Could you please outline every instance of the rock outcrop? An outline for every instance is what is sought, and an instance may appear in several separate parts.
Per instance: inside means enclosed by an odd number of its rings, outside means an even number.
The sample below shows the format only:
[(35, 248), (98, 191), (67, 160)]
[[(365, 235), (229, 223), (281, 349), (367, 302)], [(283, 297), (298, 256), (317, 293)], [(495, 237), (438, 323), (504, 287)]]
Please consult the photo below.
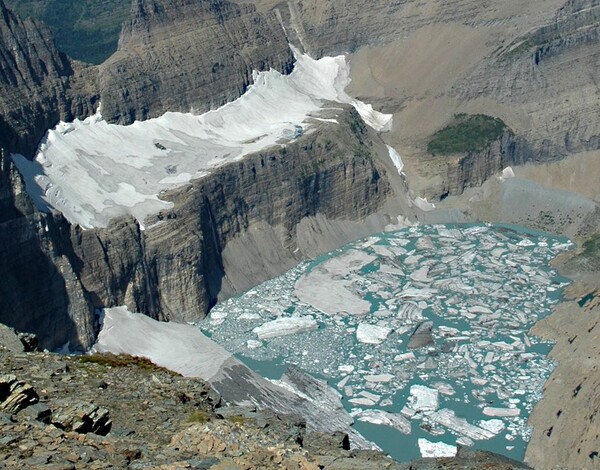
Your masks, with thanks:
[(272, 69), (289, 72), (293, 66), (293, 57), (283, 30), (274, 12), (258, 13), (253, 5), (240, 5), (224, 0), (214, 1), (166, 0), (137, 0), (133, 2), (131, 20), (124, 25), (119, 42), (118, 51), (100, 66), (100, 88), (103, 115), (107, 120), (124, 124), (159, 116), (168, 111), (191, 112), (204, 112), (239, 97), (252, 82), (252, 72)]
[(4, 411), (10, 413), (15, 413), (38, 401), (39, 397), (31, 385), (17, 379), (15, 375), (10, 374), (0, 376), (0, 411)]

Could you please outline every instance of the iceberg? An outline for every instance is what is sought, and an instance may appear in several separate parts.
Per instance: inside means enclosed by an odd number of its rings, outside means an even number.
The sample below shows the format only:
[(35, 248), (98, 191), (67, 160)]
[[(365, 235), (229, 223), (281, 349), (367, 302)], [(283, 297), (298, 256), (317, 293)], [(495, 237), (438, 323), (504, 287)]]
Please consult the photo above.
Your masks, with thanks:
[(520, 415), (520, 409), (516, 408), (504, 408), (488, 407), (483, 408), (483, 412), (486, 416), (501, 417), (515, 417)]
[(261, 326), (257, 327), (252, 330), (260, 340), (291, 335), (315, 330), (319, 327), (317, 321), (311, 317), (283, 317), (265, 323)]
[(360, 323), (357, 328), (356, 333), (357, 340), (362, 343), (373, 344), (379, 344), (383, 342), (388, 336), (392, 330), (391, 328), (374, 325), (366, 323)]
[(434, 412), (439, 406), (438, 390), (421, 385), (412, 385), (410, 389), (409, 407), (418, 412)]
[(456, 416), (454, 411), (447, 409), (442, 409), (428, 416), (428, 418), (432, 421), (446, 427), (460, 436), (465, 436), (474, 440), (487, 440), (494, 437), (495, 433), (491, 432), (490, 430), (478, 427), (467, 422), (467, 420)]
[(452, 445), (446, 444), (442, 442), (431, 442), (423, 438), (419, 438), (418, 443), (419, 449), (423, 458), (433, 458), (448, 457), (452, 457), (456, 456), (457, 452), (457, 447)]
[(387, 412), (380, 410), (362, 410), (351, 414), (351, 415), (360, 421), (387, 426), (396, 429), (402, 433), (409, 435), (411, 432), (411, 424), (409, 420), (400, 414)]

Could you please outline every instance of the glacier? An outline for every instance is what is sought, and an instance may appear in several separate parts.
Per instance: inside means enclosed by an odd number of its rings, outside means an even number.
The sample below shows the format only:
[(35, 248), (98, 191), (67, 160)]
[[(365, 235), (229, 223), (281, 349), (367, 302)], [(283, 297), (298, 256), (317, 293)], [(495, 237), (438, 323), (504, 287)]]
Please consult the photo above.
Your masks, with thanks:
[(125, 126), (108, 123), (103, 119), (100, 106), (96, 114), (86, 119), (60, 123), (45, 135), (32, 162), (19, 153), (11, 156), (24, 178), (28, 192), (40, 211), (59, 210), (71, 222), (84, 228), (105, 227), (115, 217), (129, 214), (136, 218), (142, 227), (147, 216), (172, 208), (172, 203), (159, 199), (162, 193), (207, 175), (215, 168), (266, 148), (287, 143), (312, 129), (321, 121), (336, 121), (319, 117), (321, 111), (337, 103), (352, 105), (369, 125), (379, 132), (391, 128), (392, 116), (374, 111), (372, 106), (352, 98), (344, 90), (350, 81), (348, 63), (343, 55), (316, 60), (292, 47), (296, 59), (294, 71), (287, 76), (273, 70), (253, 74), (254, 82), (240, 98), (221, 107), (203, 114), (166, 112), (163, 116)]

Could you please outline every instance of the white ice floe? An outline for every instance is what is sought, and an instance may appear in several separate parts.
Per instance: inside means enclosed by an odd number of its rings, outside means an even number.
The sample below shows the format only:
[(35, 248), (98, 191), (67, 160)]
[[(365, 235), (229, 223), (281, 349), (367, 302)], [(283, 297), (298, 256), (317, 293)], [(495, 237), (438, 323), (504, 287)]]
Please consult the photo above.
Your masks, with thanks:
[(247, 348), (252, 349), (256, 349), (262, 347), (263, 345), (262, 341), (252, 340), (254, 339), (248, 339), (246, 343)]
[(441, 442), (431, 442), (423, 438), (418, 438), (418, 444), (421, 455), (424, 459), (425, 458), (454, 457), (457, 453), (457, 446), (451, 445)]
[(418, 412), (434, 412), (439, 406), (438, 390), (421, 385), (412, 385), (410, 389), (410, 394), (408, 406)]
[(392, 381), (395, 377), (394, 375), (390, 374), (376, 374), (372, 375), (366, 375), (362, 378), (368, 382), (373, 383), (386, 383)]
[(520, 415), (520, 408), (504, 408), (488, 407), (483, 408), (483, 412), (486, 416), (501, 417), (515, 417)]
[(470, 424), (466, 419), (456, 416), (454, 411), (449, 409), (442, 409), (428, 416), (428, 418), (432, 421), (446, 427), (458, 435), (467, 437), (474, 440), (486, 440), (491, 438), (496, 434), (487, 429)]
[(373, 406), (376, 404), (373, 400), (366, 398), (354, 398), (347, 400), (351, 403), (356, 405), (365, 406)]
[(480, 427), (486, 429), (494, 434), (498, 434), (504, 430), (506, 426), (502, 420), (496, 419), (491, 419), (489, 420), (482, 420), (478, 423)]
[(142, 224), (147, 216), (172, 207), (171, 203), (158, 199), (162, 192), (187, 183), (192, 179), (204, 176), (219, 165), (237, 160), (250, 153), (289, 141), (309, 130), (328, 101), (353, 105), (367, 123), (378, 131), (389, 130), (393, 117), (375, 111), (368, 105), (352, 98), (344, 90), (349, 82), (349, 68), (344, 56), (330, 57), (315, 60), (294, 50), (296, 61), (294, 71), (288, 76), (273, 70), (253, 74), (254, 82), (242, 97), (217, 109), (201, 115), (169, 112), (160, 117), (127, 126), (108, 124), (99, 112), (83, 121), (62, 122), (46, 134), (33, 162), (20, 155), (13, 155), (13, 159), (26, 182), (27, 190), (41, 210), (53, 208), (62, 212), (69, 221), (85, 227), (104, 227), (116, 216), (131, 214)]
[(297, 334), (315, 330), (318, 328), (318, 323), (313, 317), (282, 317), (265, 323), (261, 326), (257, 327), (252, 330), (260, 340)]
[(351, 413), (354, 418), (360, 421), (391, 427), (396, 429), (404, 434), (411, 434), (411, 425), (410, 421), (400, 414), (387, 412), (382, 410), (362, 410)]
[(360, 323), (357, 328), (356, 333), (357, 340), (362, 343), (373, 344), (379, 344), (383, 342), (391, 332), (391, 328), (365, 323)]
[(334, 279), (331, 274), (320, 269), (311, 272), (303, 276), (296, 282), (294, 292), (297, 297), (300, 301), (310, 305), (322, 312), (328, 315), (336, 315), (342, 313), (347, 313), (351, 315), (363, 315), (369, 312), (371, 304), (349, 289), (352, 285), (351, 281)]

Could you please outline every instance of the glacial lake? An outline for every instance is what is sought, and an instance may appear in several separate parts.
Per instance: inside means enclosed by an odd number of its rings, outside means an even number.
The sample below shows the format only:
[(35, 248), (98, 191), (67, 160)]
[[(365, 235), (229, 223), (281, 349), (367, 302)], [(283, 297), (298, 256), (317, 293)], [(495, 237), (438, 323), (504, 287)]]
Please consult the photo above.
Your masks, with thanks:
[(574, 246), (569, 240), (515, 226), (503, 225), (419, 225), (395, 232), (377, 234), (300, 265), (283, 275), (216, 306), (199, 328), (255, 370), (269, 379), (279, 379), (286, 368), (293, 365), (325, 381), (340, 393), (344, 406), (355, 418), (355, 429), (399, 461), (406, 461), (423, 456), (451, 454), (458, 443), (478, 449), (491, 450), (522, 461), (531, 430), (526, 422), (554, 365), (547, 357), (552, 345), (528, 334), (533, 323), (551, 313), (551, 307), (561, 300), (561, 290), (569, 282), (550, 267), (551, 259)]

